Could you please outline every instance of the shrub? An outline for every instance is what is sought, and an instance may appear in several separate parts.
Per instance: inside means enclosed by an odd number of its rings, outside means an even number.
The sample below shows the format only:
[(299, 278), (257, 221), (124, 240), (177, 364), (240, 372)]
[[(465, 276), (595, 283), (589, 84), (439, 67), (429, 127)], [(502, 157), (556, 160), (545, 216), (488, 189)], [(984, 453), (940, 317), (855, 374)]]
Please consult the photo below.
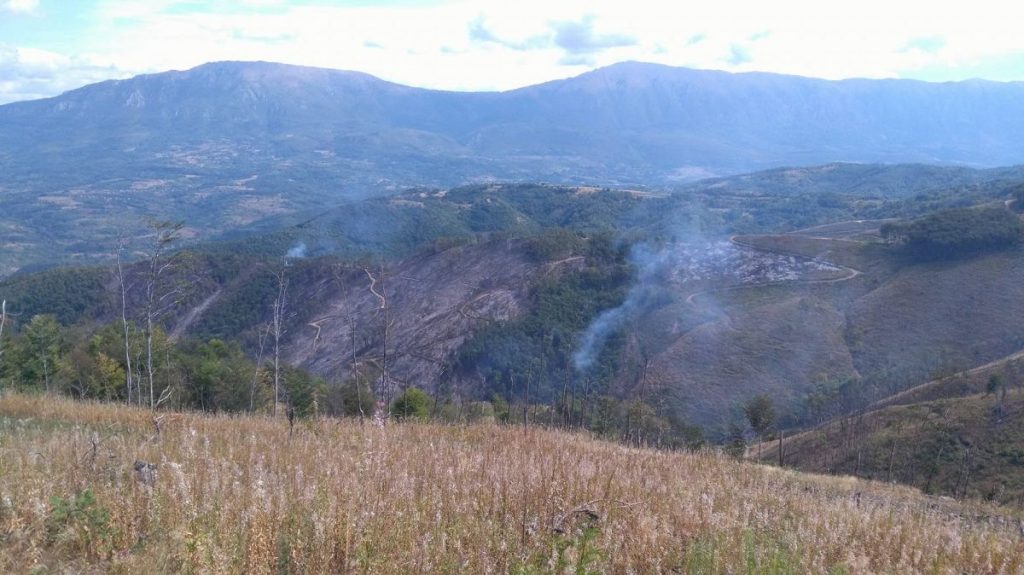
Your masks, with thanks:
[(420, 389), (415, 387), (410, 387), (400, 394), (392, 403), (391, 409), (394, 416), (400, 419), (414, 418), (417, 419), (425, 419), (429, 418), (433, 401), (427, 393)]

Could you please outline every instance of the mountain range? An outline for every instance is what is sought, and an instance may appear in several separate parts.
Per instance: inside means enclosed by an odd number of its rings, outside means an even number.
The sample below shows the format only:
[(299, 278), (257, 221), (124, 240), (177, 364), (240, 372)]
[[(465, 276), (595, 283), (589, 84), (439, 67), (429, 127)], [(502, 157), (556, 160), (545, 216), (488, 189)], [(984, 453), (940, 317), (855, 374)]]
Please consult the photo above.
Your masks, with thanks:
[(110, 249), (97, 241), (139, 231), (146, 216), (184, 220), (195, 237), (213, 237), (227, 230), (258, 226), (268, 218), (315, 211), (365, 196), (385, 194), (415, 186), (446, 187), (470, 182), (521, 181), (664, 188), (706, 177), (776, 167), (836, 162), (914, 162), (987, 167), (1024, 162), (1018, 135), (1024, 131), (1024, 84), (975, 81), (942, 84), (897, 80), (830, 81), (760, 73), (734, 74), (626, 62), (571, 78), (499, 93), (444, 92), (403, 86), (360, 73), (259, 62), (219, 62), (190, 69), (98, 83), (51, 98), (0, 106), (0, 190), (5, 208), (0, 217), (0, 245), (8, 255), (0, 276), (25, 266), (73, 261)]
[(375, 187), (381, 183), (454, 185), (470, 179), (527, 177), (536, 180), (662, 183), (710, 173), (735, 173), (786, 165), (809, 165), (833, 161), (958, 163), (979, 166), (1007, 165), (1024, 161), (1015, 137), (1024, 125), (1024, 84), (975, 81), (939, 84), (905, 80), (825, 80), (761, 73), (734, 74), (639, 63), (622, 63), (571, 78), (500, 93), (443, 92), (396, 85), (362, 73), (257, 62), (219, 62), (180, 72), (168, 72), (94, 84), (54, 98), (0, 106), (5, 157), (10, 161), (33, 150), (41, 156), (86, 152), (76, 160), (144, 161), (155, 167), (182, 164), (244, 165), (246, 155), (316, 167), (332, 160), (348, 165), (350, 173), (337, 176), (342, 184)]

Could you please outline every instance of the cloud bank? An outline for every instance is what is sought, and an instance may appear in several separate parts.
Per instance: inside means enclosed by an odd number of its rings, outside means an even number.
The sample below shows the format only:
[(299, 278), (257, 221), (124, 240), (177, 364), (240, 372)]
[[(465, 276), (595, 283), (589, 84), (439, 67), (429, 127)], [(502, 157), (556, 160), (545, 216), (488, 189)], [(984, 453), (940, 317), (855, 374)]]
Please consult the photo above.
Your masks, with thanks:
[(79, 0), (72, 11), (52, 0), (0, 0), (0, 38), (4, 51), (0, 66), (0, 102), (51, 95), (102, 78), (187, 68), (215, 60), (262, 60), (363, 71), (395, 82), (422, 87), (457, 90), (505, 90), (577, 74), (591, 68), (628, 60), (741, 72), (755, 70), (835, 79), (853, 77), (911, 77), (929, 80), (956, 80), (980, 75), (995, 80), (1024, 80), (1024, 37), (1003, 1), (977, 0), (967, 9), (916, 0), (901, 2), (824, 3), (808, 0), (781, 0), (772, 3), (732, 0), (709, 3), (666, 3), (659, 0), (524, 0), (514, 3), (491, 0), (394, 0), (387, 2), (354, 2), (250, 0), (242, 2), (163, 0)]

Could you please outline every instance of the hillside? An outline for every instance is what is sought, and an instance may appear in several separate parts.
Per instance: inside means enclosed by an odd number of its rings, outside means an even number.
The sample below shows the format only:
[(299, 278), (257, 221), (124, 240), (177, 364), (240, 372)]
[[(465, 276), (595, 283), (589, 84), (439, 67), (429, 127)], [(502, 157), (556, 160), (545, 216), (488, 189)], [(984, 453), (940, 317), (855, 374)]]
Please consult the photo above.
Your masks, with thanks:
[[(1024, 398), (1017, 382), (1003, 396), (1000, 391), (895, 405), (840, 419), (788, 438), (784, 444), (784, 464), (797, 469), (814, 472), (856, 476), (863, 478), (904, 483), (931, 493), (988, 500), (1021, 505), (1024, 491), (1024, 452), (1020, 449), (1024, 438)], [(778, 461), (778, 444), (768, 444), (762, 452), (767, 461)]]
[[(194, 253), (189, 295), (161, 321), (175, 338), (236, 340), (254, 359), (267, 336), (283, 253), (304, 251), (307, 257), (287, 257), (287, 309), (281, 343), (282, 358), (327, 380), (331, 389), (360, 380), (379, 380), (386, 349), (389, 381), (400, 389), (415, 385), (443, 401), (525, 401), (565, 404), (578, 392), (574, 407), (600, 427), (608, 417), (629, 426), (633, 416), (598, 413), (602, 398), (641, 399), (652, 408), (650, 439), (662, 437), (664, 420), (681, 429), (697, 425), (714, 441), (741, 419), (740, 406), (756, 394), (771, 393), (784, 426), (809, 424), (865, 406), (939, 375), (980, 365), (1024, 349), (1024, 331), (1015, 319), (1024, 313), (1024, 254), (1017, 248), (941, 261), (913, 262), (882, 242), (878, 227), (892, 220), (853, 220), (777, 234), (724, 237), (715, 233), (729, 218), (694, 210), (693, 196), (523, 184), (472, 186), (439, 191), (416, 191), (333, 210), (277, 232), (203, 246)], [(0, 284), (17, 326), (44, 312), (67, 324), (116, 321), (121, 314), (110, 269), (71, 268), (21, 276)], [(971, 200), (1001, 204), (1007, 183), (997, 182), (956, 195), (945, 190), (901, 200), (868, 200), (852, 194), (828, 208), (776, 190), (720, 199), (751, 219), (802, 218), (815, 222), (840, 214), (915, 214), (934, 205)], [(386, 315), (370, 285), (390, 299)], [(137, 289), (128, 306), (137, 311), (141, 305)]]
[[(740, 405), (759, 394), (771, 394), (783, 427), (810, 425), (883, 399), (952, 371), (972, 368), (1024, 349), (1024, 331), (1016, 318), (1024, 314), (1024, 252), (1012, 246), (945, 259), (915, 262), (899, 245), (887, 245), (879, 229), (903, 218), (970, 203), (988, 207), (978, 213), (1014, 219), (1005, 207), (1007, 192), (1021, 181), (1012, 169), (988, 181), (977, 171), (912, 167), (830, 166), (787, 171), (798, 182), (786, 188), (775, 171), (709, 182), (720, 194), (695, 188), (675, 194), (543, 184), (494, 184), (414, 190), (331, 209), (274, 231), (196, 246), (187, 253), (195, 268), (179, 277), (190, 285), (185, 298), (161, 317), (161, 323), (176, 342), (220, 340), (239, 343), (251, 359), (265, 352), (279, 272), (284, 269), (288, 285), (280, 357), (322, 378), (333, 394), (359, 383), (380, 388), (387, 355), (387, 380), (391, 389), (422, 388), (441, 404), (478, 402), (541, 403), (560, 410), (564, 425), (574, 416), (613, 435), (648, 427), (635, 441), (667, 441), (667, 425), (691, 440), (694, 425), (715, 442), (742, 420)], [(13, 337), (37, 314), (54, 314), (77, 342), (91, 329), (121, 321), (117, 282), (112, 269), (83, 267), (19, 275), (0, 283), (0, 298), (7, 299)], [(129, 319), (140, 322), (142, 265), (128, 265)], [(811, 226), (785, 233), (725, 235), (736, 228), (798, 227), (797, 221)], [(904, 179), (922, 190), (911, 195), (887, 187)], [(626, 405), (639, 399), (651, 411), (637, 418)], [(141, 254), (147, 247), (144, 238), (131, 243), (125, 255)], [(11, 386), (30, 375), (0, 372)], [(60, 374), (63, 387), (85, 376)], [(973, 178), (977, 183), (950, 188), (941, 185)], [(823, 203), (813, 185), (831, 190)], [(236, 400), (208, 406), (238, 409)], [(842, 181), (865, 195), (842, 192)]]
[(1018, 573), (1024, 571), (1019, 517), (1004, 509), (926, 497), (909, 489), (847, 478), (828, 478), (739, 462), (714, 454), (633, 449), (571, 433), (488, 424), (449, 426), (415, 423), (363, 426), (352, 420), (312, 419), (294, 425), (264, 416), (236, 417), (164, 413), (156, 434), (151, 411), (46, 397), (5, 394), (0, 405), (0, 569), (93, 572), (337, 573), (342, 572), (560, 573), (567, 572), (808, 573), (925, 572)]
[(944, 261), (910, 262), (897, 249), (878, 243), (878, 220), (818, 227), (789, 234), (733, 237), (732, 242), (700, 243), (689, 247), (698, 257), (681, 257), (660, 268), (663, 279), (651, 286), (650, 305), (636, 320), (626, 348), (625, 370), (617, 379), (622, 388), (651, 397), (663, 392), (685, 419), (720, 437), (733, 423), (742, 423), (741, 404), (760, 392), (771, 396), (784, 426), (805, 424), (856, 409), (942, 374), (978, 366), (1024, 349), (1024, 332), (1016, 319), (1024, 312), (1024, 253), (1016, 248)]
[[(783, 452), (785, 465), (806, 471), (845, 475), (904, 483), (931, 493), (996, 501), (1021, 505), (1024, 492), (1024, 454), (1020, 449), (1024, 436), (1024, 397), (1021, 390), (1022, 350), (969, 369), (942, 376), (886, 397), (851, 414), (843, 414), (800, 432), (786, 431)], [(765, 461), (778, 462), (778, 442), (772, 441), (750, 449), (748, 455), (760, 452)]]
[[(196, 238), (205, 239), (239, 229), (267, 230), (262, 220), (314, 212), (360, 198), (421, 186), (445, 188), (474, 182), (543, 181), (581, 185), (666, 188), (704, 177), (828, 162), (901, 162), (988, 167), (1024, 163), (1015, 135), (1021, 131), (1023, 84), (978, 82), (931, 84), (921, 82), (856, 80), (836, 82), (766, 74), (733, 74), (633, 63), (621, 64), (568, 79), (501, 93), (438, 92), (396, 85), (359, 73), (258, 62), (219, 62), (194, 68), (90, 85), (53, 98), (0, 106), (0, 188), (6, 209), (0, 219), (0, 244), (14, 263), (0, 262), (0, 275), (31, 264), (70, 263), (105, 252), (119, 234), (136, 235), (146, 217), (186, 220)], [(978, 179), (959, 168), (948, 168), (949, 177), (967, 185)]]

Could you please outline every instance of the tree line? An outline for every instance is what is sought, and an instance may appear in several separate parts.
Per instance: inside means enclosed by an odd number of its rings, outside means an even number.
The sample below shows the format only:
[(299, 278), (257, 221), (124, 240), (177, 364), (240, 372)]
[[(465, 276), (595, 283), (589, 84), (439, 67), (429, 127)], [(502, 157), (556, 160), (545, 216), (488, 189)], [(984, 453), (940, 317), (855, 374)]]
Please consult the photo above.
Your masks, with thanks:
[(979, 207), (942, 210), (917, 219), (884, 224), (881, 228), (881, 234), (886, 241), (903, 247), (908, 254), (916, 259), (929, 260), (953, 258), (988, 250), (1001, 249), (1019, 244), (1024, 233), (1024, 226), (1017, 215), (1002, 206)]

